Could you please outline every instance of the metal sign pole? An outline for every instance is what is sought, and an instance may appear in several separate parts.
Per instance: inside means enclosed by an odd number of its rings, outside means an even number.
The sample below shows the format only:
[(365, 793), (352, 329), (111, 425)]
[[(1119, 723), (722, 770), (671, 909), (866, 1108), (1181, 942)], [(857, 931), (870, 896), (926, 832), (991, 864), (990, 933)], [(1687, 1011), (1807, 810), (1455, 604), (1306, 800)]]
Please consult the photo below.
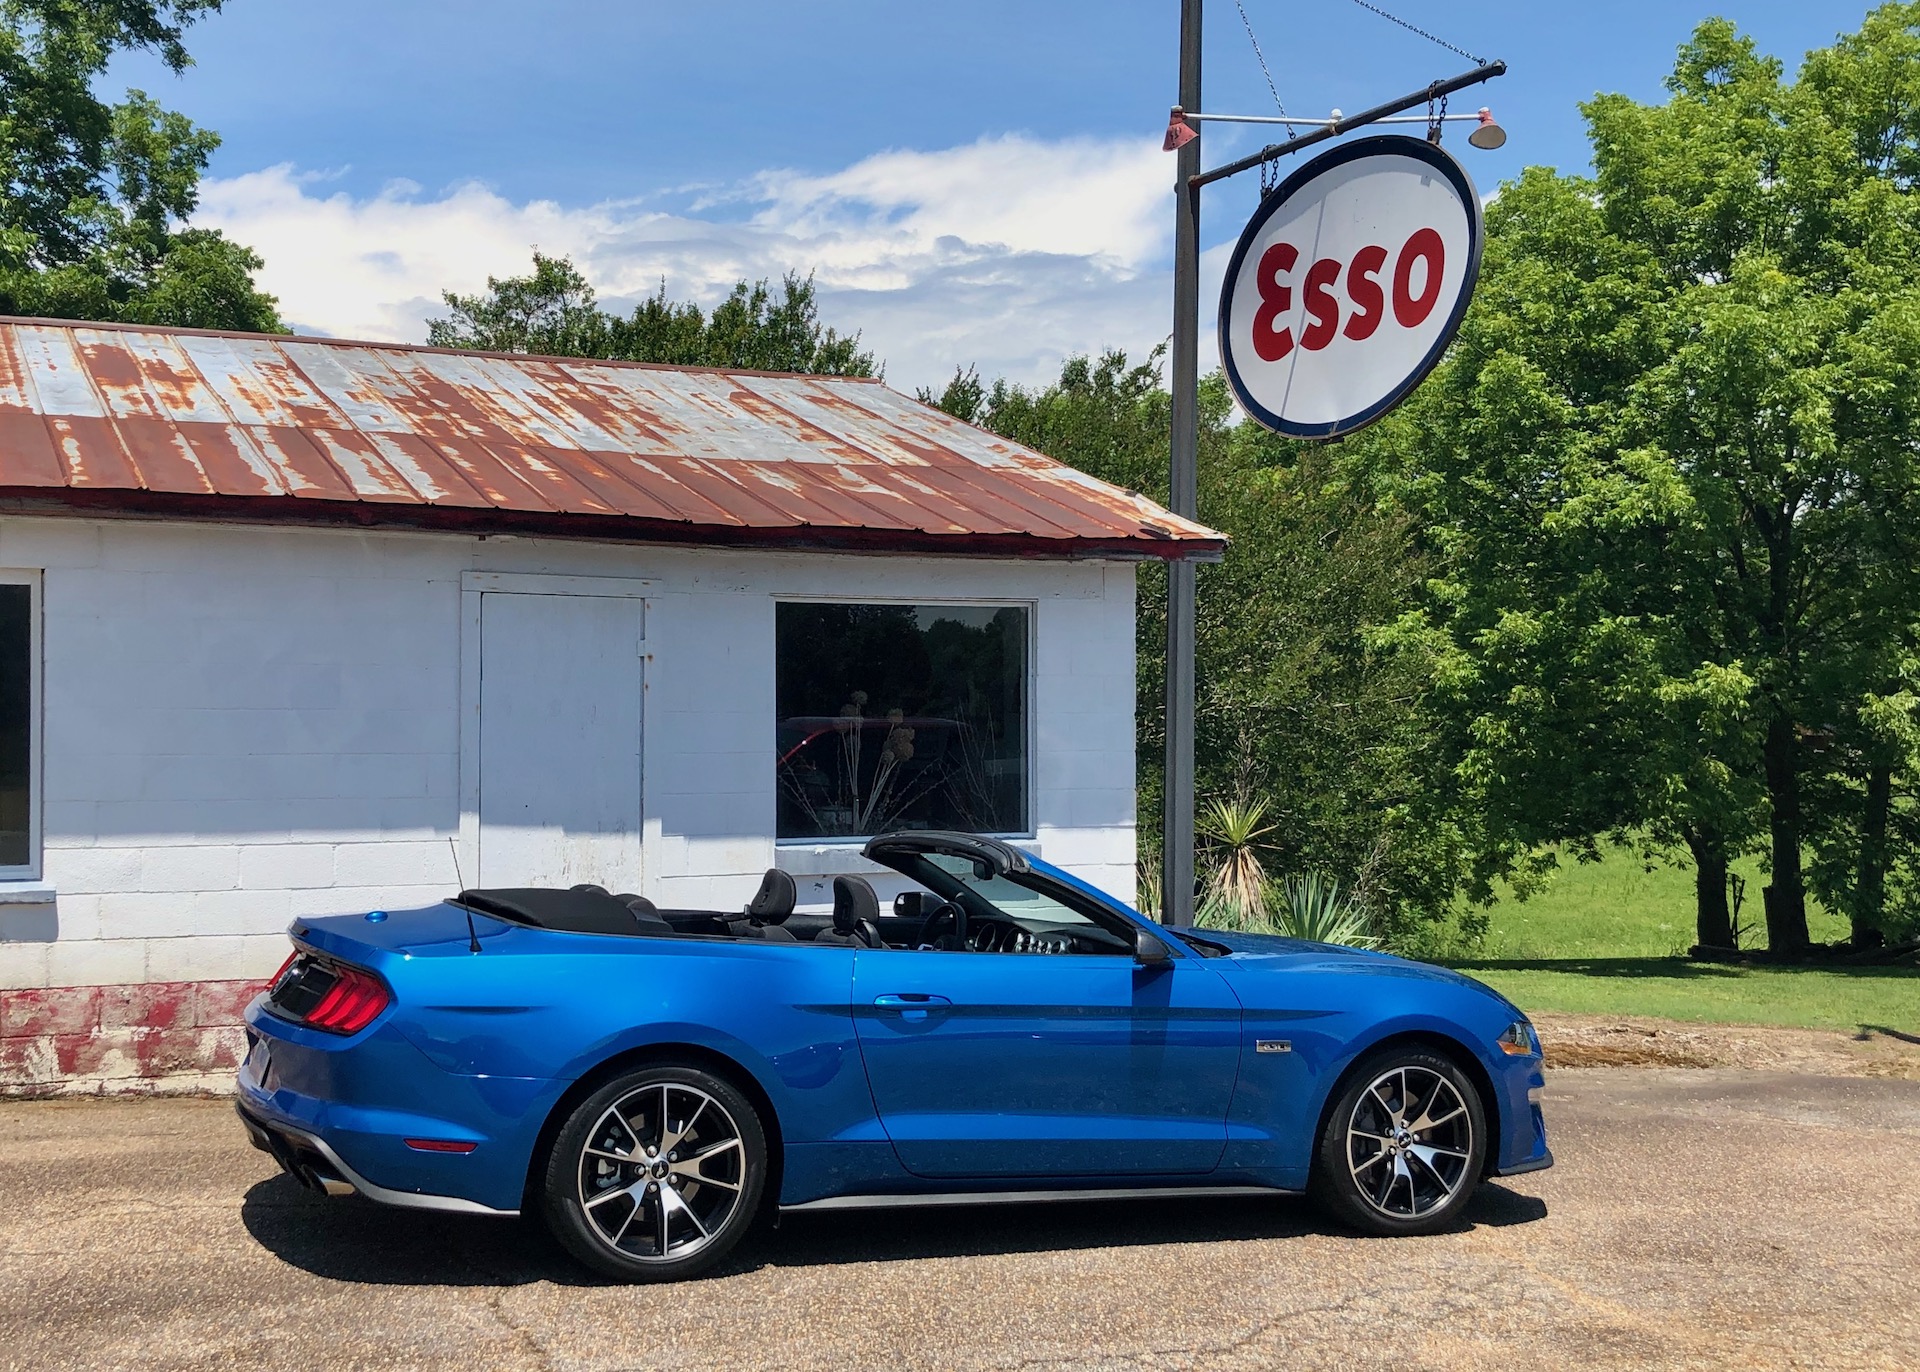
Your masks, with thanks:
[[(1195, 853), (1195, 564), (1176, 559), (1168, 563), (1162, 889), (1161, 918), (1169, 925), (1186, 926), (1194, 923)], [(1177, 150), (1174, 297), (1171, 368), (1170, 506), (1175, 514), (1197, 518), (1199, 294), (1199, 206), (1200, 140), (1196, 135)], [(1201, 0), (1181, 0), (1179, 95), (1184, 108), (1201, 109)]]
[[(1176, 514), (1197, 519), (1199, 295), (1199, 198), (1206, 185), (1338, 137), (1357, 128), (1385, 121), (1427, 104), (1427, 122), (1435, 127), (1449, 116), (1432, 106), (1446, 95), (1505, 74), (1505, 62), (1482, 63), (1473, 70), (1352, 116), (1319, 121), (1271, 121), (1320, 124), (1314, 131), (1203, 173), (1200, 167), (1200, 121), (1233, 117), (1185, 113), (1201, 110), (1201, 0), (1181, 0), (1179, 99), (1169, 130), (1168, 147), (1177, 147), (1173, 322), (1171, 357), (1170, 507)], [(1196, 567), (1190, 561), (1169, 561), (1166, 640), (1165, 743), (1161, 917), (1169, 926), (1193, 925), (1195, 913), (1195, 682)], [(1505, 137), (1485, 110), (1473, 117), (1494, 136), (1492, 141), (1470, 138), (1476, 147), (1498, 147)]]

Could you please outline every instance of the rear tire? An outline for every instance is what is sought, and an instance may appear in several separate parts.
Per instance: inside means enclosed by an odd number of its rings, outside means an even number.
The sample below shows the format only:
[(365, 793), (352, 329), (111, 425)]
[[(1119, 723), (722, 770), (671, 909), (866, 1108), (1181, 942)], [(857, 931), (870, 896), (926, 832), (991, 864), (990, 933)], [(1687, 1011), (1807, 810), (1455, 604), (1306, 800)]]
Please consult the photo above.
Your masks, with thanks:
[(542, 1213), (554, 1237), (577, 1259), (605, 1275), (632, 1282), (672, 1281), (693, 1276), (721, 1261), (753, 1227), (769, 1172), (765, 1129), (753, 1105), (729, 1080), (689, 1063), (663, 1062), (628, 1071), (595, 1091), (573, 1111), (558, 1133), (548, 1159), (542, 1191)]
[(1354, 1066), (1330, 1110), (1316, 1147), (1309, 1194), (1332, 1216), (1364, 1232), (1388, 1236), (1428, 1234), (1449, 1226), (1467, 1204), (1482, 1175), (1487, 1143), (1485, 1112), (1479, 1091), (1455, 1062), (1428, 1049), (1390, 1046)]

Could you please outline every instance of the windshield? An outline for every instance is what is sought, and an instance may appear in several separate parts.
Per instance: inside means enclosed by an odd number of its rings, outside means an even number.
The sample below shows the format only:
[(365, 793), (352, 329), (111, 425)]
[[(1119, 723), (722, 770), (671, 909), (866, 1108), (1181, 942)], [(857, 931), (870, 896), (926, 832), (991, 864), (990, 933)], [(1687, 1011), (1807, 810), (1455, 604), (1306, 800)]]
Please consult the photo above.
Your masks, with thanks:
[(1009, 877), (981, 878), (974, 873), (971, 863), (966, 859), (938, 854), (927, 854), (927, 862), (959, 883), (998, 914), (1025, 924), (1038, 923), (1080, 929), (1107, 929), (1113, 920), (1098, 920), (1040, 890), (1024, 885)]

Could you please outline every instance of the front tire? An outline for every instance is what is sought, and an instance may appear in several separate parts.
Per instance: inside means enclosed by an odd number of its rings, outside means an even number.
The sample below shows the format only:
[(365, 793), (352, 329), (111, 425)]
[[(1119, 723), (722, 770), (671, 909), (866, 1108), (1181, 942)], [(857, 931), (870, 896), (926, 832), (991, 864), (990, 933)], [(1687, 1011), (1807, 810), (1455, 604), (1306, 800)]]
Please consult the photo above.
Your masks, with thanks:
[(601, 1087), (577, 1107), (559, 1131), (549, 1157), (543, 1191), (543, 1214), (554, 1236), (579, 1260), (605, 1275), (638, 1283), (688, 1278), (718, 1263), (746, 1234), (758, 1213), (768, 1171), (767, 1134), (752, 1103), (729, 1080), (687, 1063), (659, 1063), (628, 1072)]
[(1336, 1218), (1367, 1233), (1392, 1236), (1426, 1234), (1446, 1228), (1464, 1208), (1481, 1178), (1487, 1147), (1485, 1110), (1479, 1091), (1453, 1061), (1424, 1048), (1388, 1048), (1356, 1064), (1328, 1115), (1317, 1145), (1310, 1192)]

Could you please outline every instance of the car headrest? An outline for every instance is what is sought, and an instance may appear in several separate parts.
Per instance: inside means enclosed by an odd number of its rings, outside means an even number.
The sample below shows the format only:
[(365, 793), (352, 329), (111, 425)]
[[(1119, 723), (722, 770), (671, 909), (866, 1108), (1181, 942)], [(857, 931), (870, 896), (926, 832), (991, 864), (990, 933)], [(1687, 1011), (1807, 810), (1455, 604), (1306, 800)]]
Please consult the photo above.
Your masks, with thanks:
[(834, 879), (832, 925), (834, 932), (845, 935), (853, 934), (862, 920), (876, 921), (880, 913), (877, 895), (869, 882), (860, 876), (839, 876)]
[(750, 919), (762, 924), (781, 924), (792, 914), (797, 901), (797, 887), (792, 875), (776, 868), (767, 870), (755, 895), (744, 911)]

